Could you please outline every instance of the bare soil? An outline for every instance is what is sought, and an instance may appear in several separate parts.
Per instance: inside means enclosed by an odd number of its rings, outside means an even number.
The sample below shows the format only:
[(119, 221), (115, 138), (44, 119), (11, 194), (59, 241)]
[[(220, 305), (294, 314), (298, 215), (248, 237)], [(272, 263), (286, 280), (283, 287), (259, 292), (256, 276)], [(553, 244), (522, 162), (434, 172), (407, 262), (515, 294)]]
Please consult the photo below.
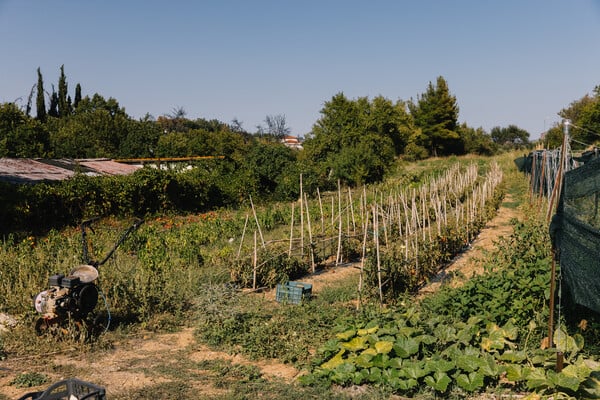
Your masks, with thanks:
[[(266, 379), (280, 379), (291, 383), (301, 372), (292, 366), (275, 360), (251, 361), (240, 355), (234, 355), (212, 350), (205, 346), (198, 344), (194, 337), (193, 328), (186, 328), (177, 333), (159, 334), (148, 333), (143, 336), (127, 338), (113, 344), (112, 349), (102, 352), (82, 353), (72, 348), (52, 355), (25, 357), (0, 361), (0, 400), (3, 395), (10, 399), (16, 399), (29, 392), (43, 390), (55, 381), (74, 377), (106, 387), (108, 399), (123, 398), (123, 393), (169, 381), (169, 375), (156, 373), (153, 367), (158, 363), (172, 363), (176, 369), (177, 363), (213, 360), (224, 360), (235, 364), (257, 366)], [(459, 285), (470, 277), (483, 272), (481, 260), (484, 252), (493, 249), (500, 236), (508, 236), (513, 231), (510, 222), (512, 218), (518, 217), (518, 210), (501, 205), (496, 217), (490, 221), (467, 251), (460, 255), (457, 259), (421, 290), (419, 296), (424, 296), (435, 291), (443, 284)], [(329, 267), (301, 281), (313, 284), (313, 291), (317, 293), (324, 288), (346, 278), (359, 274), (359, 266), (354, 264)], [(17, 388), (10, 383), (20, 373), (33, 371), (40, 372), (50, 377), (51, 382), (32, 388)], [(198, 394), (198, 398), (227, 394), (227, 388), (215, 387), (208, 380), (198, 380), (194, 387)], [(275, 291), (271, 290), (261, 295), (274, 299)], [(511, 201), (510, 195), (507, 195), (503, 204)]]

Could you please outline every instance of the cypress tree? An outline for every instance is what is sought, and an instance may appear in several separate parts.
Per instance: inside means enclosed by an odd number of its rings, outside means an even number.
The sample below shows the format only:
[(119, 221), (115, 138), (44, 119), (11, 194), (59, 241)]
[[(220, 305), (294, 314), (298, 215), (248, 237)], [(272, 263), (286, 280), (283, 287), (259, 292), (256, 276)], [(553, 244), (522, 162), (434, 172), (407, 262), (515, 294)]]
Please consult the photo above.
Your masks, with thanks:
[(67, 86), (66, 77), (64, 73), (64, 65), (61, 65), (60, 71), (61, 73), (59, 78), (58, 87), (58, 116), (63, 117), (70, 113), (69, 107), (67, 99)]
[(38, 78), (37, 88), (36, 107), (37, 119), (45, 123), (47, 116), (46, 111), (44, 91), (43, 84), (43, 78), (39, 66), (37, 70)]
[(49, 115), (53, 117), (57, 117), (59, 116), (58, 111), (59, 98), (55, 90), (54, 85), (52, 85), (52, 94), (50, 100), (50, 104), (48, 112), (48, 116)]
[(82, 98), (81, 91), (81, 85), (78, 83), (76, 86), (75, 90), (75, 94), (73, 106), (76, 109)]

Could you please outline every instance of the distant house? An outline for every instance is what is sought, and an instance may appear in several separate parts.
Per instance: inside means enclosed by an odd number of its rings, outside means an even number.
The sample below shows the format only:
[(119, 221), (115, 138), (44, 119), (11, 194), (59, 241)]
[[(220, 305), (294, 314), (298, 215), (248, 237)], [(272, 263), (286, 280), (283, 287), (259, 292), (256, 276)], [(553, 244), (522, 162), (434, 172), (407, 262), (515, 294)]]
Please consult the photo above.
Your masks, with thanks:
[(289, 135), (285, 135), (283, 139), (282, 138), (282, 143), (286, 146), (291, 148), (300, 150), (303, 149), (302, 143), (301, 142), (298, 137)]

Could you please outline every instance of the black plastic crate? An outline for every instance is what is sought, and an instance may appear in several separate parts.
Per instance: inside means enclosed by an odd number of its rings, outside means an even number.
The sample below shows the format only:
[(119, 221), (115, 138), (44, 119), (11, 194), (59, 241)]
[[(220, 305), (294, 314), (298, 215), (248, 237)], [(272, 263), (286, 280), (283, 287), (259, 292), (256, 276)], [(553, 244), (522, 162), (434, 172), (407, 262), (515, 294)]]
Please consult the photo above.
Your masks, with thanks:
[(20, 400), (106, 400), (106, 396), (104, 388), (91, 383), (82, 381), (76, 378), (72, 378), (54, 383), (44, 391), (40, 392), (34, 392), (28, 393), (18, 399)]

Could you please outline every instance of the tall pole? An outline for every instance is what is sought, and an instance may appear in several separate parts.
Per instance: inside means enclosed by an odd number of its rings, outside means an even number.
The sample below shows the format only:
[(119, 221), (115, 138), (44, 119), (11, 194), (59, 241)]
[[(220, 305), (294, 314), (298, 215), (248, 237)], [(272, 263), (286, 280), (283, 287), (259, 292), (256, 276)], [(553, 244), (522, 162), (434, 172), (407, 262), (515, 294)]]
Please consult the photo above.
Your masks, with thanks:
[[(561, 159), (557, 178), (552, 193), (552, 198), (551, 198), (548, 210), (547, 219), (549, 221), (552, 214), (554, 199), (558, 199), (560, 197), (560, 193), (563, 181), (563, 169), (566, 158), (566, 149), (568, 141), (569, 129), (569, 120), (566, 120), (564, 124), (564, 135), (561, 153)], [(555, 290), (556, 270), (555, 255), (556, 249), (552, 248), (552, 258), (551, 275), (550, 290), (549, 311), (548, 334), (548, 342), (549, 347), (553, 347), (554, 314), (554, 310), (555, 306), (554, 301)]]

